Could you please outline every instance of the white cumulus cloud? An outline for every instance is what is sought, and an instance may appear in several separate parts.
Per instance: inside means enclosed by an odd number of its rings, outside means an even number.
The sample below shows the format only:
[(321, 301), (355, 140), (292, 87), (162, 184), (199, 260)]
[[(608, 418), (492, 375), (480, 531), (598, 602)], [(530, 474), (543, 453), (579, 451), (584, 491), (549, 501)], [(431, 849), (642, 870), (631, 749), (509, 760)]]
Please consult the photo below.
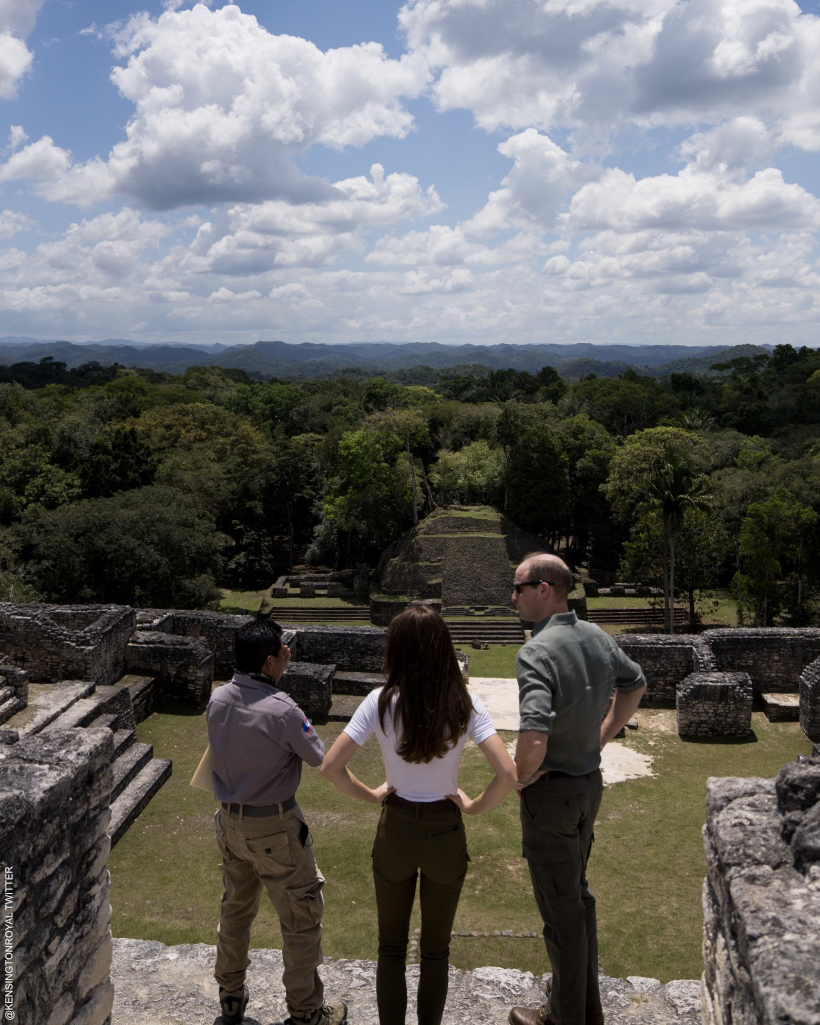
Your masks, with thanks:
[(0, 0), (0, 100), (15, 97), (20, 81), (29, 69), (33, 60), (33, 55), (24, 41), (34, 26), (37, 14), (45, 0)]
[(396, 61), (386, 57), (380, 43), (367, 43), (322, 51), (306, 39), (272, 34), (232, 3), (214, 12), (201, 3), (191, 9), (175, 10), (173, 4), (155, 20), (146, 14), (136, 16), (119, 32), (116, 53), (126, 63), (113, 69), (112, 79), (123, 96), (134, 104), (134, 113), (127, 126), (127, 138), (113, 147), (107, 158), (58, 170), (41, 192), (49, 198), (87, 204), (112, 193), (130, 196), (148, 208), (159, 210), (188, 205), (261, 201), (278, 197), (296, 203), (330, 199), (336, 194), (326, 182), (301, 175), (292, 158), (317, 144), (333, 147), (360, 146), (380, 136), (405, 137), (413, 121), (402, 100), (419, 95), (426, 86), (428, 72), (423, 58), (409, 54)]

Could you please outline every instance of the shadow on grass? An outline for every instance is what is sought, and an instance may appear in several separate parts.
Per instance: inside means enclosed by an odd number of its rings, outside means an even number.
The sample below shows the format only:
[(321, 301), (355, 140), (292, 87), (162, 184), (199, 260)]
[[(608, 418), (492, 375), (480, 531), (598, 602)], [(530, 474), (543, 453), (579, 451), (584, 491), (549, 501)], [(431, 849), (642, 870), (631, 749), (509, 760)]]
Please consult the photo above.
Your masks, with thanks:
[(723, 747), (740, 746), (758, 743), (758, 738), (754, 731), (752, 731), (745, 736), (739, 737), (726, 736), (704, 737), (698, 737), (680, 736), (680, 740), (685, 744), (691, 744), (708, 746), (711, 745), (719, 745)]

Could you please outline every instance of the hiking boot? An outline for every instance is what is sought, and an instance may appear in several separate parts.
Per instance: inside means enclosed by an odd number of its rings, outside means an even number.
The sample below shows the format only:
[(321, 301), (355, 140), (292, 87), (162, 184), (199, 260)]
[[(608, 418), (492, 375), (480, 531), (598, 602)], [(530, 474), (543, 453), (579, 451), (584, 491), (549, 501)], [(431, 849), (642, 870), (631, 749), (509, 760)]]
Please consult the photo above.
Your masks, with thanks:
[(290, 1015), (282, 1025), (344, 1025), (347, 1021), (347, 1006), (342, 1000), (331, 1004), (326, 1004), (322, 1007), (304, 1016), (296, 1017)]
[(249, 999), (249, 993), (247, 985), (243, 985), (242, 989), (230, 992), (219, 986), (219, 998), (223, 1025), (240, 1025), (243, 1019), (245, 1010)]
[(519, 1006), (514, 1006), (509, 1013), (509, 1021), (510, 1025), (553, 1025), (548, 1016), (548, 1009), (546, 1004), (542, 1004), (539, 1008), (527, 1008)]

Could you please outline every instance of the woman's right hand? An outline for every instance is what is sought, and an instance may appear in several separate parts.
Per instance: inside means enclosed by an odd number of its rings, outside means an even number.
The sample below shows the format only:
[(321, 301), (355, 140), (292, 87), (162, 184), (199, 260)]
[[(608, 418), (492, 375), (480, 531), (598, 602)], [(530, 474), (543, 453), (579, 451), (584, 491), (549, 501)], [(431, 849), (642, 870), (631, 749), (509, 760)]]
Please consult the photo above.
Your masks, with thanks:
[(472, 810), (476, 802), (469, 798), (464, 791), (458, 788), (457, 793), (453, 795), (447, 794), (447, 798), (459, 807), (462, 812), (469, 815), (477, 813)]
[(374, 803), (382, 804), (387, 797), (396, 792), (396, 788), (390, 785), (385, 781), (383, 784), (376, 788), (371, 790), (374, 798)]

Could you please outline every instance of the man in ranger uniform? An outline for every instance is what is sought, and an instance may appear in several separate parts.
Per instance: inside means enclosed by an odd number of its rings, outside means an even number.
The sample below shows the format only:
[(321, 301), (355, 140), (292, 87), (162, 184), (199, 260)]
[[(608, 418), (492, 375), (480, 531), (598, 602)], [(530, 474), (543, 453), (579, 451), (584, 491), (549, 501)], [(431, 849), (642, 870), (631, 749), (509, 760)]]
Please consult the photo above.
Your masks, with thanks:
[(273, 622), (252, 622), (239, 629), (235, 641), (236, 669), (231, 681), (213, 690), (207, 710), (208, 732), (211, 746), (215, 797), (222, 803), (215, 816), (217, 846), (221, 852), (224, 888), (218, 930), (215, 971), (224, 1025), (239, 1025), (250, 997), (245, 982), (251, 926), (258, 910), (263, 886), (272, 903), (282, 928), (283, 979), (289, 1016), (284, 1025), (340, 1025), (347, 1020), (345, 1003), (325, 1004), (318, 968), (323, 959), (321, 944), (324, 879), (316, 864), (307, 825), (295, 797), (304, 761), (316, 768), (323, 760), (324, 746), (303, 711), (277, 684), (287, 668), (291, 651), (282, 641), (282, 629)]

